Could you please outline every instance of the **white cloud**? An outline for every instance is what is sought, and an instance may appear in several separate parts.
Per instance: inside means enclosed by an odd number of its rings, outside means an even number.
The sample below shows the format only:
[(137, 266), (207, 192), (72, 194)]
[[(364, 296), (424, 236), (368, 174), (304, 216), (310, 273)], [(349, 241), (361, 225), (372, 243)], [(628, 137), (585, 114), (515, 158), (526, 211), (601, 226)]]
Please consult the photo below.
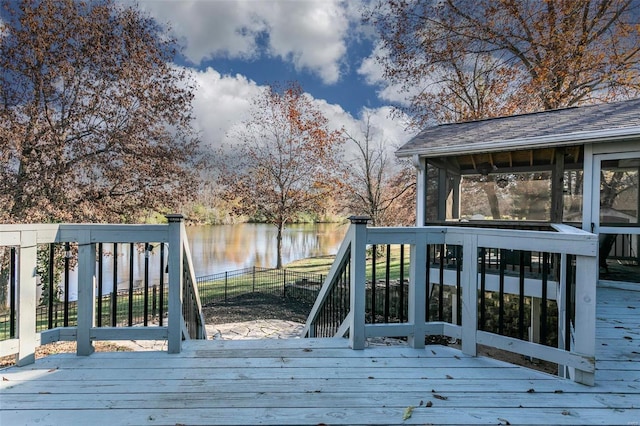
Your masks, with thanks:
[(253, 98), (259, 94), (263, 89), (254, 82), (241, 75), (231, 76), (223, 76), (212, 68), (201, 71), (194, 71), (194, 77), (197, 84), (193, 104), (195, 119), (194, 126), (196, 130), (200, 132), (204, 149), (218, 148), (225, 141), (227, 133), (234, 125), (238, 125), (249, 117), (249, 112)]
[[(334, 83), (340, 79), (341, 62), (346, 52), (345, 40), (349, 29), (349, 18), (353, 15), (345, 3), (339, 0), (317, 0), (295, 1), (290, 0), (254, 1), (247, 0), (187, 1), (162, 1), (142, 0), (139, 5), (147, 10), (160, 22), (170, 24), (177, 37), (185, 41), (187, 58), (197, 64), (206, 59), (220, 55), (232, 58), (243, 58), (254, 57), (263, 53), (289, 61), (299, 70), (306, 70), (317, 75), (326, 83)], [(266, 52), (260, 52), (258, 40), (262, 38), (266, 44)]]
[[(376, 57), (384, 57), (387, 53), (382, 47), (378, 45), (374, 49), (370, 55), (362, 61), (357, 71), (359, 75), (364, 77), (367, 84), (378, 87), (377, 94), (380, 99), (388, 102), (408, 106), (407, 99), (411, 94), (402, 91), (400, 85), (396, 84), (391, 84), (383, 77), (384, 71), (382, 65), (377, 61)], [(419, 88), (420, 87), (416, 87), (416, 95)]]
[[(229, 138), (233, 133), (232, 129), (242, 125), (249, 117), (253, 99), (266, 89), (266, 86), (261, 86), (241, 75), (230, 76), (221, 74), (212, 68), (208, 68), (202, 71), (192, 71), (197, 85), (193, 103), (195, 119), (194, 128), (200, 133), (204, 150), (218, 149), (223, 143), (231, 145), (238, 142)], [(372, 125), (378, 137), (382, 139), (392, 152), (400, 145), (406, 142), (413, 134), (406, 132), (406, 121), (391, 118), (391, 107), (385, 107), (362, 110), (359, 117), (354, 117), (339, 105), (329, 103), (323, 99), (317, 99), (307, 94), (311, 101), (323, 114), (328, 119), (330, 128), (337, 130), (344, 128), (354, 137), (362, 138), (366, 114), (370, 115)], [(347, 151), (354, 147), (345, 146)]]

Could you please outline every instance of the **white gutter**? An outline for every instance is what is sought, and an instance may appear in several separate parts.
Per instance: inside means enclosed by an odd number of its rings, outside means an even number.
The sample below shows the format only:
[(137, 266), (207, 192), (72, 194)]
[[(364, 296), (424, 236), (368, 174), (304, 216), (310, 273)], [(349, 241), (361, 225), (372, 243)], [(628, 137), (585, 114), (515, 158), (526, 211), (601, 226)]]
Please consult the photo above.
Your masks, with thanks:
[(554, 147), (597, 142), (640, 138), (640, 125), (630, 127), (578, 132), (503, 140), (491, 141), (452, 146), (446, 146), (400, 150), (395, 153), (397, 157), (406, 157), (416, 155), (427, 158), (434, 157), (439, 157), (444, 155), (469, 154), (514, 150), (519, 150)]

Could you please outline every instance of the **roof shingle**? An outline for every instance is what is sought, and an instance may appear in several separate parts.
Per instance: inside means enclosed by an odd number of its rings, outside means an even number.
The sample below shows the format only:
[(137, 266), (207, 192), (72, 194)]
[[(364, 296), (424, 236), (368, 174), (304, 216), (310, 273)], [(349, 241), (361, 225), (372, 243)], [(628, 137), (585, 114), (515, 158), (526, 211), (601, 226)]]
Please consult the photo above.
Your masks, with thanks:
[[(417, 155), (427, 155), (431, 152), (437, 152), (441, 155), (458, 152), (464, 149), (470, 152), (476, 150), (485, 150), (489, 147), (498, 145), (503, 149), (527, 149), (536, 140), (545, 137), (545, 142), (557, 135), (559, 141), (583, 138), (585, 134), (618, 129), (626, 129), (640, 137), (640, 98), (631, 100), (587, 106), (576, 107), (474, 121), (438, 125), (424, 129), (395, 153), (399, 156)], [(553, 142), (546, 142), (548, 146), (554, 146)]]

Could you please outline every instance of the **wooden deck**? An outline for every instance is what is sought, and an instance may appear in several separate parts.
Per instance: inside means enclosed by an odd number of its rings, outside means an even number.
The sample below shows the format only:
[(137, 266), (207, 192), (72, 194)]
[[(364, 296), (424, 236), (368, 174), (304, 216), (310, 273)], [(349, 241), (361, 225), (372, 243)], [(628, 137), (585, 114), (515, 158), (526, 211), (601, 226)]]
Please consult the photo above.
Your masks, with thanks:
[(88, 357), (63, 354), (48, 357), (26, 367), (1, 370), (0, 425), (72, 425), (79, 424), (103, 425), (146, 424), (151, 425), (202, 424), (212, 425), (367, 424), (599, 424), (640, 425), (640, 292), (601, 288), (598, 292), (597, 362), (596, 387), (589, 387), (525, 368), (482, 357), (467, 357), (451, 347), (432, 346), (419, 350), (403, 347), (369, 347), (362, 351), (349, 350), (344, 339), (310, 339), (234, 341), (192, 341), (185, 344), (183, 353), (175, 355), (159, 352), (96, 353)]

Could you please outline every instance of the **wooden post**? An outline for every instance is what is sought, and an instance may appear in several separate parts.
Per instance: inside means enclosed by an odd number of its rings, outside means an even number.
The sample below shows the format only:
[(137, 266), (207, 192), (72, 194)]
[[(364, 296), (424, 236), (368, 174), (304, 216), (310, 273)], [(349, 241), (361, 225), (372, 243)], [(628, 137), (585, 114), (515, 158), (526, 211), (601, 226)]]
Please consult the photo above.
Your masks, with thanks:
[(446, 204), (448, 194), (447, 181), (447, 173), (446, 169), (442, 168), (438, 168), (438, 186), (437, 191), (438, 195), (437, 212), (437, 220), (442, 221), (447, 220), (447, 202)]
[(540, 341), (541, 312), (542, 308), (542, 298), (532, 297), (531, 302), (530, 334), (529, 338), (531, 342), (538, 343), (546, 343)]
[(556, 148), (555, 155), (554, 167), (552, 170), (551, 193), (551, 204), (550, 219), (551, 223), (562, 223), (563, 215), (564, 179), (564, 172), (565, 168), (564, 159), (564, 148)]
[(427, 187), (426, 182), (427, 178), (426, 161), (418, 157), (418, 155), (413, 155), (413, 164), (416, 169), (416, 226), (424, 226), (426, 222), (426, 191)]
[[(595, 350), (596, 344), (595, 340), (596, 330), (596, 286), (598, 278), (598, 266), (596, 257), (576, 256), (576, 271), (575, 310), (575, 342), (573, 351), (580, 354), (591, 356), (595, 365)], [(591, 386), (595, 385), (595, 379), (594, 372), (586, 371), (575, 369), (575, 374), (574, 381)]]
[(462, 297), (462, 352), (467, 355), (476, 356), (477, 352), (478, 301), (478, 239), (477, 234), (465, 233), (463, 243), (463, 270), (461, 275)]
[(77, 355), (82, 356), (87, 356), (95, 351), (91, 338), (91, 330), (95, 324), (94, 307), (95, 293), (94, 289), (95, 281), (96, 253), (96, 246), (91, 241), (91, 230), (81, 232), (78, 244), (78, 291), (77, 314)]
[(453, 180), (453, 186), (452, 191), (453, 189), (452, 212), (452, 219), (460, 219), (460, 209), (461, 209), (460, 205), (461, 185), (462, 177), (459, 175), (454, 175)]
[[(559, 270), (559, 282), (556, 291), (556, 299), (558, 310), (558, 349), (571, 350), (565, 347), (566, 338), (565, 334), (567, 329), (566, 324), (566, 317), (565, 313), (568, 308), (569, 303), (566, 299), (567, 273), (567, 255), (561, 252), (557, 267)], [(558, 376), (567, 378), (567, 367), (563, 365), (558, 365)]]
[(366, 227), (370, 217), (358, 216), (350, 216), (350, 220), (353, 228), (351, 236), (351, 257), (350, 266), (351, 270), (350, 303), (350, 329), (349, 334), (351, 349), (364, 349), (365, 345), (365, 318), (366, 296)]
[(36, 329), (37, 283), (36, 276), (37, 254), (37, 231), (23, 231), (20, 234), (19, 263), (19, 270), (17, 290), (17, 308), (18, 334), (19, 344), (16, 365), (21, 366), (34, 363), (35, 359), (36, 337)]
[(417, 231), (415, 244), (410, 245), (410, 273), (408, 301), (408, 322), (413, 324), (413, 331), (412, 335), (408, 337), (408, 343), (415, 348), (424, 348), (425, 344), (425, 324), (426, 308), (425, 304), (427, 287), (425, 268), (430, 267), (426, 264), (427, 252), (427, 242), (426, 233)]
[(168, 324), (168, 353), (180, 353), (181, 349), (182, 335), (182, 321), (183, 323), (182, 310), (183, 278), (183, 251), (182, 226), (183, 216), (179, 214), (172, 214), (166, 216), (168, 220), (168, 232), (169, 254), (168, 259), (169, 279)]

